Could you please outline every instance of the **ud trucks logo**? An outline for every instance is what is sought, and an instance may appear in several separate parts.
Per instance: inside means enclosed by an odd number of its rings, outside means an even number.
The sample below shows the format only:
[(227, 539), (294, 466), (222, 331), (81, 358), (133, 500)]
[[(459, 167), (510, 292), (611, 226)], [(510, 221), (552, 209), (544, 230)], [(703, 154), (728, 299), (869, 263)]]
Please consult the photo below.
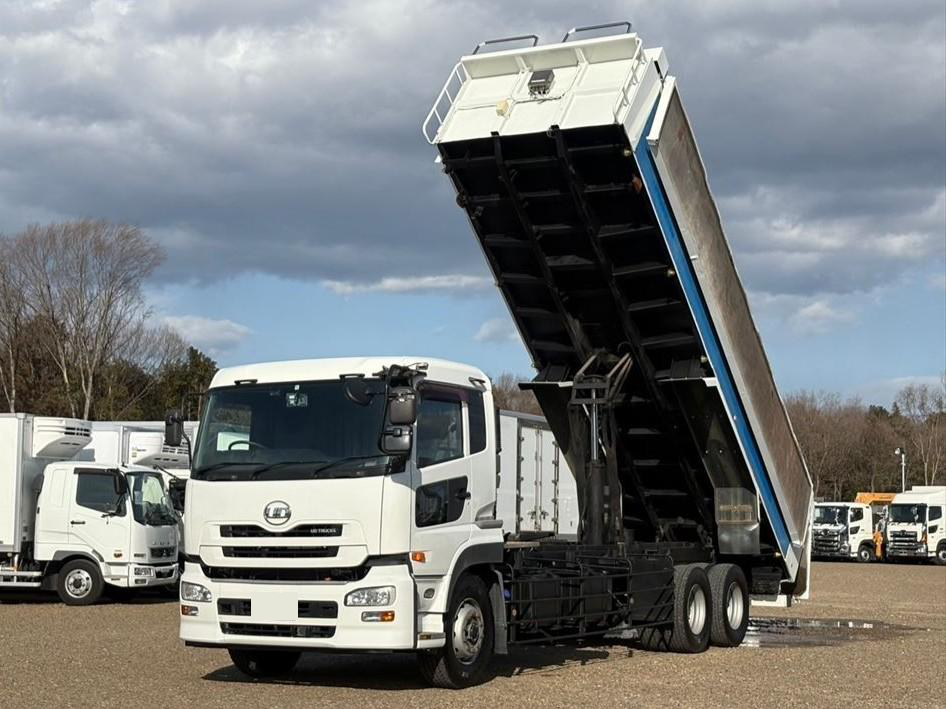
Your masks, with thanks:
[(281, 525), (286, 523), (291, 517), (291, 508), (286, 502), (280, 501), (273, 501), (266, 505), (263, 514), (265, 520), (271, 524), (276, 525)]

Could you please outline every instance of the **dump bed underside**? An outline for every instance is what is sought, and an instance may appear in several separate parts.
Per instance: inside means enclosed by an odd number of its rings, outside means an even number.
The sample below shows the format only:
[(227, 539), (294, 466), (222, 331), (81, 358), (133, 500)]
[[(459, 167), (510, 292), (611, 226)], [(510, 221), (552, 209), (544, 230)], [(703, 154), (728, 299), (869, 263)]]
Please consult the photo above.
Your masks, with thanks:
[[(570, 417), (571, 384), (584, 364), (596, 356), (608, 365), (627, 355), (632, 365), (609, 419), (607, 455), (616, 458), (624, 528), (629, 540), (692, 543), (715, 549), (716, 554), (767, 557), (802, 582), (811, 487), (729, 252), (686, 117), (660, 50), (642, 52), (637, 37), (625, 36), (506, 52), (495, 59), (463, 58), (467, 78), (435, 138), (445, 172), (450, 176), (538, 373), (534, 390), (573, 471), (587, 470), (588, 445)], [(565, 77), (542, 97), (525, 90), (532, 69), (553, 65)], [(505, 90), (512, 98), (491, 104)], [(587, 110), (592, 99), (604, 109)], [(548, 116), (562, 124), (542, 124)]]

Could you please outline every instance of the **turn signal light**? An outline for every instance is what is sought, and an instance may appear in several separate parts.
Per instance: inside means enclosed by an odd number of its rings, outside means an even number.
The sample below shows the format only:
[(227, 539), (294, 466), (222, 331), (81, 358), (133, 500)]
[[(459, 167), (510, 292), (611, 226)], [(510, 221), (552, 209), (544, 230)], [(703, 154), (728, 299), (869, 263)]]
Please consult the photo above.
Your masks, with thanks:
[(410, 553), (410, 557), (413, 562), (422, 563), (426, 563), (427, 559), (426, 552), (422, 551), (415, 551)]
[(367, 611), (362, 613), (361, 618), (363, 622), (392, 622), (395, 618), (395, 612), (391, 610), (385, 611)]
[(199, 609), (195, 606), (181, 604), (181, 615), (188, 616), (198, 616)]

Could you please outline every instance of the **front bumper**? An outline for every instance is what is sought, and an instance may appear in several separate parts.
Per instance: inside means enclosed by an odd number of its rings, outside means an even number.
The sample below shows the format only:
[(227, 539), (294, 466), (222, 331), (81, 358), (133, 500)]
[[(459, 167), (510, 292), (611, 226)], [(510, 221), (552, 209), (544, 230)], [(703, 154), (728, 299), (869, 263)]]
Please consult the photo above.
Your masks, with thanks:
[[(180, 636), (187, 645), (237, 647), (243, 646), (292, 648), (303, 650), (402, 650), (415, 648), (415, 585), (407, 564), (372, 566), (362, 580), (347, 582), (267, 583), (211, 580), (204, 575), (199, 564), (187, 562), (181, 581), (201, 584), (213, 594), (210, 602), (182, 602), (182, 606), (197, 608), (197, 615), (181, 615)], [(382, 607), (349, 607), (344, 605), (345, 596), (353, 590), (376, 586), (395, 586), (396, 594), (394, 605)], [(362, 613), (367, 611), (394, 611), (394, 620), (386, 622), (362, 621)], [(320, 617), (303, 617), (305, 604), (321, 606)]]
[(929, 554), (926, 543), (916, 542), (911, 544), (900, 542), (895, 544), (888, 544), (886, 548), (886, 557), (928, 558)]
[[(174, 585), (178, 581), (179, 569), (177, 562), (168, 564), (128, 564), (121, 567), (111, 566), (102, 572), (106, 582), (119, 587), (136, 588), (148, 588)], [(151, 574), (145, 575), (136, 573), (136, 569), (149, 569)]]

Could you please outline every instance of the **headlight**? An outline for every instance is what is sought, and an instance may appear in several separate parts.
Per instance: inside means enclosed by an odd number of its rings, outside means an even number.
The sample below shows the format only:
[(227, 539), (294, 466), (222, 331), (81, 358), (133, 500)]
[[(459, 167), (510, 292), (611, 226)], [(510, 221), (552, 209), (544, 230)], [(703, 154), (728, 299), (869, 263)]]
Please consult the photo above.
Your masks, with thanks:
[(396, 595), (394, 586), (364, 588), (353, 591), (345, 596), (345, 606), (385, 606), (392, 605), (395, 601)]
[(149, 567), (134, 567), (134, 576), (154, 576), (154, 569)]
[(212, 601), (212, 594), (207, 588), (201, 585), (188, 582), (181, 582), (180, 591), (181, 600), (195, 602), (208, 602)]

